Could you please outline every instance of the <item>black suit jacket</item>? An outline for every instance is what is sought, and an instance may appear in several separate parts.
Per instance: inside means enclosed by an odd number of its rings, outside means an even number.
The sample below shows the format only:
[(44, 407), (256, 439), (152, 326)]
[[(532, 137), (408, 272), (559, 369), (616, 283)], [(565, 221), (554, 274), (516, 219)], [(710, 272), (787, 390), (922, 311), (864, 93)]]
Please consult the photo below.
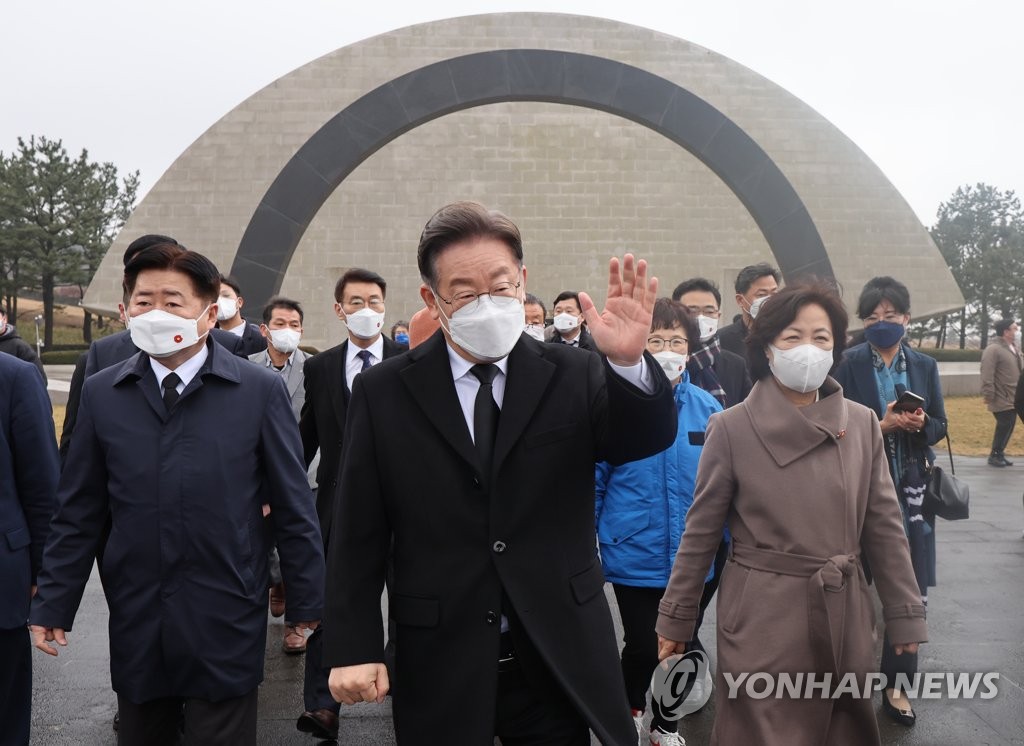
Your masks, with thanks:
[[(599, 351), (587, 329), (583, 328), (578, 339), (578, 349), (583, 349), (598, 353)], [(562, 340), (560, 335), (552, 325), (551, 329), (554, 330), (547, 342), (553, 344), (560, 344), (564, 346), (571, 346), (565, 344)]]
[[(330, 544), (324, 663), (334, 667), (384, 660), (380, 598), (393, 535), (392, 618), (397, 625), (395, 723), (400, 742), (441, 743), (450, 740), (452, 723), (458, 723), (461, 743), (490, 743), (493, 737), (501, 613), (510, 603), (513, 638), (527, 636), (540, 659), (521, 660), (528, 676), (534, 665), (545, 665), (604, 744), (636, 744), (636, 733), (629, 715), (611, 615), (603, 590), (605, 580), (595, 550), (594, 505), (594, 462), (604, 460), (617, 464), (655, 454), (674, 442), (677, 420), (672, 391), (655, 360), (646, 356), (655, 393), (647, 395), (609, 371), (601, 356), (522, 336), (511, 353), (495, 446), (490, 491), (484, 491), (474, 446), (456, 394), (445, 339), (440, 332), (407, 354), (380, 364), (357, 378), (349, 407), (343, 463)], [(473, 696), (470, 708), (459, 693)]]
[[(126, 360), (137, 354), (139, 350), (132, 342), (129, 331), (127, 329), (96, 340), (90, 344), (89, 349), (78, 358), (70, 384), (59, 448), (61, 467), (65, 464), (79, 408), (82, 389), (85, 379), (99, 371)], [(215, 328), (210, 330), (210, 335), (215, 341), (235, 355), (243, 356), (241, 338), (228, 332)]]
[(722, 349), (727, 350), (741, 357), (749, 364), (745, 341), (748, 331), (742, 319), (718, 329), (718, 338)]
[[(350, 394), (346, 382), (345, 365), (348, 345), (347, 341), (307, 359), (304, 365), (305, 402), (302, 406), (299, 423), (306, 466), (311, 463), (318, 449), (321, 455), (316, 477), (318, 485), (317, 500), (317, 512), (325, 545), (328, 539), (334, 491), (337, 486), (347, 411)], [(407, 347), (399, 344), (384, 336), (383, 358), (387, 359), (407, 351)]]
[(751, 390), (752, 384), (745, 358), (722, 348), (719, 352), (714, 368), (715, 372), (726, 394), (728, 407), (744, 401)]

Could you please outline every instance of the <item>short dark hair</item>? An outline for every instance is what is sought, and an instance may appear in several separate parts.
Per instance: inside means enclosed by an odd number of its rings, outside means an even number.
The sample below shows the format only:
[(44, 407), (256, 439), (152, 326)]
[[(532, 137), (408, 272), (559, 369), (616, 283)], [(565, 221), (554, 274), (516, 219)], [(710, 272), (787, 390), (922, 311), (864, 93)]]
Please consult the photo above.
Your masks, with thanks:
[(404, 320), (399, 320), (392, 325), (390, 332), (390, 337), (393, 341), (395, 339), (396, 329), (399, 327), (404, 327), (408, 331), (409, 326), (409, 322)]
[(162, 243), (148, 247), (138, 252), (129, 262), (125, 269), (123, 283), (125, 298), (129, 298), (134, 290), (138, 276), (142, 272), (148, 270), (170, 270), (185, 274), (190, 280), (197, 296), (210, 303), (216, 302), (219, 295), (221, 276), (217, 268), (210, 259), (199, 253), (188, 250), (177, 244)]
[(236, 279), (231, 276), (220, 274), (220, 283), (229, 286), (234, 291), (237, 296), (241, 296), (242, 294), (240, 286)]
[(567, 290), (560, 292), (553, 302), (553, 306), (555, 306), (559, 303), (566, 300), (572, 299), (580, 310), (582, 310), (579, 298), (579, 293), (576, 291), (571, 291)]
[(126, 267), (131, 260), (137, 253), (146, 248), (160, 244), (168, 244), (182, 246), (179, 242), (171, 237), (159, 234), (147, 234), (137, 238), (129, 244), (123, 256), (123, 265)]
[(1007, 319), (1000, 319), (994, 323), (994, 330), (996, 335), (1001, 337), (1006, 331), (1014, 323), (1014, 319), (1009, 318)]
[(862, 290), (858, 301), (857, 314), (860, 319), (865, 319), (870, 316), (883, 300), (889, 301), (897, 312), (903, 314), (910, 314), (910, 296), (907, 287), (902, 283), (889, 276), (879, 276), (868, 281)]
[(378, 285), (381, 289), (382, 298), (386, 298), (386, 281), (377, 273), (367, 269), (359, 268), (351, 268), (344, 273), (339, 279), (335, 285), (334, 296), (337, 303), (342, 303), (345, 288), (347, 284), (355, 282), (361, 282), (370, 283)]
[(833, 345), (833, 369), (840, 360), (845, 347), (848, 318), (847, 311), (833, 286), (819, 282), (813, 282), (788, 287), (776, 294), (763, 304), (746, 337), (747, 355), (753, 380), (760, 380), (771, 375), (766, 349), (783, 330), (792, 322), (803, 307), (811, 304), (821, 306), (828, 316), (832, 327)]
[(781, 283), (782, 277), (779, 271), (766, 262), (762, 262), (753, 265), (749, 265), (740, 270), (735, 281), (735, 292), (742, 295), (748, 291), (753, 282), (763, 277), (770, 276), (774, 278), (777, 283)]
[(531, 293), (527, 293), (525, 296), (524, 305), (537, 305), (541, 307), (544, 316), (547, 317), (547, 309), (541, 299), (537, 296)]
[(506, 244), (521, 266), (523, 259), (522, 239), (518, 228), (509, 218), (499, 211), (489, 209), (479, 203), (471, 201), (460, 201), (442, 207), (428, 220), (421, 234), (417, 251), (418, 267), (422, 280), (436, 290), (436, 261), (438, 256), (451, 245), (471, 239), (484, 237), (496, 239)]
[(656, 299), (653, 310), (651, 331), (658, 329), (672, 329), (680, 326), (685, 333), (688, 341), (688, 349), (695, 349), (699, 344), (699, 330), (696, 320), (681, 303), (666, 297)]
[(284, 309), (298, 312), (301, 324), (304, 320), (304, 313), (299, 302), (285, 297), (277, 296), (270, 299), (263, 309), (262, 314), (263, 324), (268, 325), (272, 318), (274, 309)]
[(708, 292), (713, 294), (717, 305), (721, 308), (721, 295), (719, 289), (714, 283), (707, 279), (702, 277), (697, 277), (682, 281), (676, 287), (672, 294), (672, 300), (678, 302), (684, 294), (693, 291)]

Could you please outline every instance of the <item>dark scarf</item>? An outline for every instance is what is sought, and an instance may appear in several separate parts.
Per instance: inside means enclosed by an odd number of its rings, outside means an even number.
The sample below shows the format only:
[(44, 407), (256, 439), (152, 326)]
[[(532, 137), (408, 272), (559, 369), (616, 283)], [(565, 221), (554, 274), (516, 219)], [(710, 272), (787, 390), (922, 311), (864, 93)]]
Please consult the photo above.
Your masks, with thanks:
[(721, 349), (717, 334), (712, 339), (702, 345), (688, 356), (687, 368), (692, 383), (715, 397), (724, 408), (730, 406), (726, 394), (714, 369)]

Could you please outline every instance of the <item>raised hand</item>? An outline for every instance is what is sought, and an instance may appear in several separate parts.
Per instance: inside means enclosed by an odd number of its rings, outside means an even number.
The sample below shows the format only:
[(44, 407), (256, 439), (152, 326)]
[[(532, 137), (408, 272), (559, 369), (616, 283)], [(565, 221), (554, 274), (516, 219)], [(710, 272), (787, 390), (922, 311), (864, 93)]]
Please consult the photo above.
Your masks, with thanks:
[(609, 261), (609, 280), (606, 306), (600, 314), (588, 293), (580, 292), (580, 305), (590, 333), (598, 349), (613, 363), (623, 366), (634, 365), (640, 361), (650, 332), (654, 303), (657, 295), (658, 281), (656, 277), (647, 278), (647, 264), (645, 260), (634, 261), (633, 254), (626, 254), (621, 263), (616, 256)]

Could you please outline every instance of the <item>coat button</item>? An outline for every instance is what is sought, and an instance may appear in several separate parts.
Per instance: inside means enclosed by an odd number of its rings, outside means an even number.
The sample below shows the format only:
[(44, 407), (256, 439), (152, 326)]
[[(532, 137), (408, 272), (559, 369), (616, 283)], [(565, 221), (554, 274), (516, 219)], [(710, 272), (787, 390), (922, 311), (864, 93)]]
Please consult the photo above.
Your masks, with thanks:
[(507, 546), (504, 542), (499, 540), (495, 542), (492, 546), (493, 552), (500, 554), (506, 552)]
[(480, 482), (479, 477), (475, 476), (474, 475), (473, 482), (474, 486), (478, 488), (480, 487)]
[(497, 623), (499, 616), (493, 611), (488, 611), (485, 616), (485, 620), (488, 625), (493, 625)]

